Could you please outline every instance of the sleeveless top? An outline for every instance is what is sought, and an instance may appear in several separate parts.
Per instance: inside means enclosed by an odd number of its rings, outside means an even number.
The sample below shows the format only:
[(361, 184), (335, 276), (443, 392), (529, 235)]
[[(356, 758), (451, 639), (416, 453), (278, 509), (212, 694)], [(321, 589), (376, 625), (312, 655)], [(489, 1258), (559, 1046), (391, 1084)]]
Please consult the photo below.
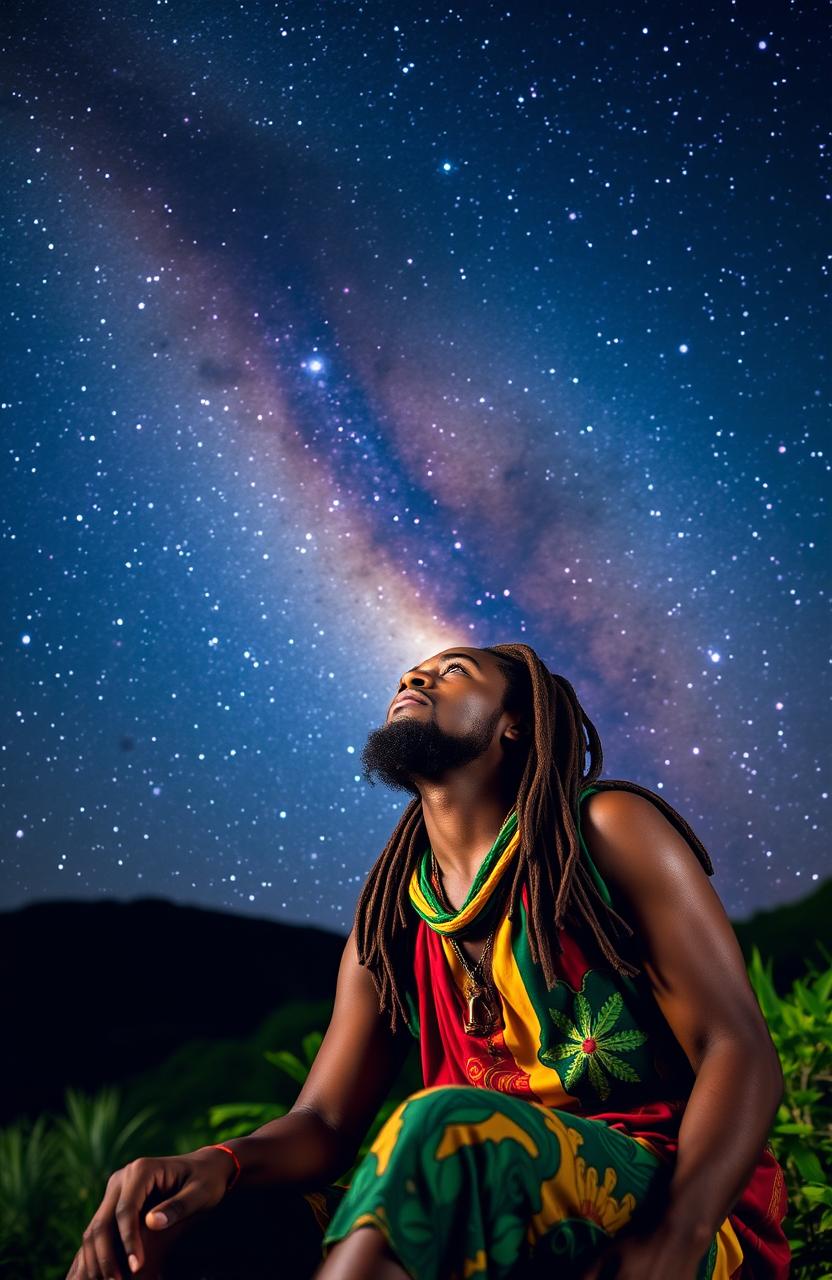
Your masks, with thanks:
[[(501, 1011), (496, 1030), (485, 1036), (465, 1032), (464, 970), (448, 938), (417, 915), (413, 954), (412, 990), (406, 992), (410, 1033), (419, 1041), (424, 1087), (457, 1083), (489, 1088), (601, 1121), (635, 1138), (666, 1163), (674, 1164), (679, 1127), (696, 1075), (657, 1002), (644, 970), (633, 978), (619, 974), (576, 928), (563, 925), (558, 932), (562, 951), (552, 957), (557, 979), (554, 988), (547, 989), (541, 966), (531, 958), (527, 929), (529, 906), (528, 885), (522, 880), (514, 920), (505, 911), (492, 941), (491, 972)], [(787, 1280), (790, 1254), (781, 1224), (788, 1204), (782, 1170), (767, 1142), (749, 1184), (720, 1230), (740, 1275), (758, 1280)], [(609, 890), (589, 854), (577, 821), (581, 853), (604, 901), (614, 906)], [(590, 786), (579, 794), (578, 808), (587, 796), (603, 787)]]

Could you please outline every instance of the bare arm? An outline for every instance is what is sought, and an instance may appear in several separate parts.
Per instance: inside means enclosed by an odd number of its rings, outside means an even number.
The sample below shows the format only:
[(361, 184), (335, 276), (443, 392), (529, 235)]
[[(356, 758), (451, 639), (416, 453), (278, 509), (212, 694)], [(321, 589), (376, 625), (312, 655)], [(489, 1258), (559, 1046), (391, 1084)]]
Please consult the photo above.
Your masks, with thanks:
[(346, 942), (339, 970), (334, 1008), (329, 1027), (308, 1076), (290, 1112), (245, 1137), (228, 1140), (241, 1165), (240, 1186), (271, 1185), (305, 1186), (332, 1180), (351, 1166), (362, 1140), (402, 1066), (413, 1039), (405, 1027), (394, 1036), (389, 1029), (389, 1013), (379, 1014), (377, 993), (370, 973), (359, 964), (353, 931)]
[(674, 1174), (670, 1186), (665, 1228), (706, 1247), (747, 1184), (768, 1136), (784, 1089), (779, 1058), (750, 982), (740, 946), (719, 898), (687, 842), (649, 800), (625, 791), (596, 792), (586, 803), (585, 841), (603, 876), (608, 877), (614, 898), (624, 902), (642, 945), (643, 964), (658, 1003), (697, 1075), (681, 1122)]

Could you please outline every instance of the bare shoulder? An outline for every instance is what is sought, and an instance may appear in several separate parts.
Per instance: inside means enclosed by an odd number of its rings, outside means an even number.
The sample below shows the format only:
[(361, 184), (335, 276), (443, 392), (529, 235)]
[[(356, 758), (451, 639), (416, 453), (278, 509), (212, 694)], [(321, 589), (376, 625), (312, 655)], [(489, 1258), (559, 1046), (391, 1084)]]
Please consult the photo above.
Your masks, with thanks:
[(708, 880), (708, 875), (685, 837), (654, 803), (644, 796), (620, 788), (593, 793), (582, 805), (581, 828), (584, 839), (600, 873), (629, 897), (636, 895), (649, 883), (654, 883), (657, 874)]
[(630, 824), (648, 820), (654, 816), (667, 825), (671, 826), (654, 803), (638, 793), (618, 788), (596, 791), (584, 801), (582, 807), (582, 817), (607, 826), (610, 822)]
[(680, 830), (647, 797), (619, 789), (596, 792), (582, 804), (581, 827), (586, 846), (602, 877), (609, 883), (614, 903), (634, 926), (644, 967), (658, 1002), (695, 1068), (704, 1045), (711, 1037), (747, 1035), (751, 1043), (769, 1052), (772, 1046), (748, 978), (744, 959), (725, 909), (694, 849)]

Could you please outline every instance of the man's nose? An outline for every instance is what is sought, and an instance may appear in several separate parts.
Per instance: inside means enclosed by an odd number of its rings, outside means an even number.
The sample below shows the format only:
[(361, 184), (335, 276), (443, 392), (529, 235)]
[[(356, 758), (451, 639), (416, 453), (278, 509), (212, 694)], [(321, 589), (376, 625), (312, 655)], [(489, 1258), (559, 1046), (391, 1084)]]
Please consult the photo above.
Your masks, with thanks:
[(407, 688), (413, 687), (420, 688), (428, 685), (430, 681), (428, 676), (424, 673), (416, 670), (412, 670), (404, 674), (401, 678), (398, 692), (401, 693)]

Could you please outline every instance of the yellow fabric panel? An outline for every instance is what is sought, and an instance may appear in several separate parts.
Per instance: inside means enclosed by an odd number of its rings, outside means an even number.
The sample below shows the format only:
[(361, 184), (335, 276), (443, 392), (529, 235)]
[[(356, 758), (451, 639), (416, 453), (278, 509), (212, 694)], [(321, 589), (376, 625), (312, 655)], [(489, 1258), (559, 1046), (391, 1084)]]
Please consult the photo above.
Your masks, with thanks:
[(500, 997), (503, 1012), (505, 1044), (518, 1066), (529, 1075), (531, 1091), (547, 1106), (573, 1109), (578, 1099), (566, 1092), (556, 1070), (538, 1059), (538, 1051), (541, 1041), (540, 1023), (517, 966), (512, 948), (512, 922), (506, 914), (498, 929), (493, 943), (492, 974)]
[(712, 1280), (730, 1280), (740, 1268), (743, 1261), (743, 1251), (738, 1238), (728, 1218), (726, 1218), (718, 1229), (717, 1236), (717, 1255)]

